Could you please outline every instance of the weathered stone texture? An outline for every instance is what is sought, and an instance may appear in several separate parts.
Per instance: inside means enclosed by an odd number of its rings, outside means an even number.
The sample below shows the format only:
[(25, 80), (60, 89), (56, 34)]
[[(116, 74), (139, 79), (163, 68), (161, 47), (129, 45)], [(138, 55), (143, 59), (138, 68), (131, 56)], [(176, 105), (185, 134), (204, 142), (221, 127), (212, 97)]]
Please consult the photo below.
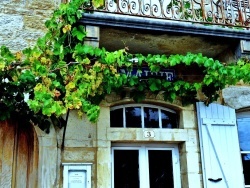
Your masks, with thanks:
[(42, 1), (38, 0), (1, 0), (0, 3), (0, 46), (4, 45), (10, 48), (13, 52), (23, 50), (23, 49), (34, 45), (39, 37), (43, 36), (46, 31), (45, 25), (44, 24), (46, 20), (48, 20), (53, 11), (53, 10), (57, 8), (61, 1), (62, 0), (46, 0)]
[(96, 148), (77, 148), (70, 147), (72, 148), (65, 148), (64, 153), (63, 151), (62, 161), (65, 162), (82, 162), (91, 163), (95, 163), (96, 157)]
[(51, 126), (49, 135), (47, 134), (40, 129), (36, 125), (35, 128), (39, 143), (39, 156), (38, 171), (37, 188), (52, 187), (59, 187), (60, 175), (61, 156), (60, 152), (61, 152), (58, 146), (57, 133), (53, 126)]
[(230, 86), (232, 87), (225, 88), (223, 91), (223, 97), (226, 104), (231, 107), (235, 109), (238, 109), (248, 107), (250, 106), (250, 87), (248, 86)]

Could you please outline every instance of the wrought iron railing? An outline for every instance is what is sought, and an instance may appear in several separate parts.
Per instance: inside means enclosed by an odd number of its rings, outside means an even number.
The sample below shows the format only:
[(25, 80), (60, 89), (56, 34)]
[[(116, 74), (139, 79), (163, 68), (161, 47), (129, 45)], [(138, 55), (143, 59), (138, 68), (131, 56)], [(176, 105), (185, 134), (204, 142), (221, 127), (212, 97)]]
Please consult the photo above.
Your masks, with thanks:
[(246, 29), (250, 27), (250, 0), (105, 0), (104, 5), (99, 8), (87, 7), (87, 9), (91, 9), (95, 11), (99, 11), (111, 13), (115, 13), (129, 15), (148, 17), (152, 18), (172, 20), (192, 22), (206, 24), (219, 25), (233, 27), (237, 27), (241, 28)]

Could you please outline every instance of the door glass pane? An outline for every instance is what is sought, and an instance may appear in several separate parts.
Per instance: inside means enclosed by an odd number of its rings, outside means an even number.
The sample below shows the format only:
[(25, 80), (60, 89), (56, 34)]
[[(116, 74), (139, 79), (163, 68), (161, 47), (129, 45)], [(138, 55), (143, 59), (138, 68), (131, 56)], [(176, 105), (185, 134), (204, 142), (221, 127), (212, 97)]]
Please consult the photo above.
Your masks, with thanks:
[(139, 157), (139, 151), (137, 150), (114, 150), (114, 187), (117, 188), (139, 188), (139, 165), (138, 161)]
[(250, 154), (242, 154), (243, 171), (243, 172), (245, 180), (245, 184), (248, 185), (250, 185)]
[(167, 111), (163, 110), (161, 110), (162, 124), (162, 128), (177, 128), (177, 115)]
[(144, 107), (144, 127), (147, 128), (159, 128), (159, 117), (158, 108), (152, 108)]
[(150, 188), (172, 188), (174, 187), (173, 176), (172, 157), (172, 151), (168, 150), (150, 150), (148, 151), (149, 165)]
[(118, 109), (111, 111), (110, 112), (110, 126), (113, 127), (123, 127), (123, 109), (121, 108), (122, 109)]
[(142, 127), (141, 116), (141, 107), (128, 107), (125, 109), (126, 117), (126, 127), (136, 128), (140, 128)]

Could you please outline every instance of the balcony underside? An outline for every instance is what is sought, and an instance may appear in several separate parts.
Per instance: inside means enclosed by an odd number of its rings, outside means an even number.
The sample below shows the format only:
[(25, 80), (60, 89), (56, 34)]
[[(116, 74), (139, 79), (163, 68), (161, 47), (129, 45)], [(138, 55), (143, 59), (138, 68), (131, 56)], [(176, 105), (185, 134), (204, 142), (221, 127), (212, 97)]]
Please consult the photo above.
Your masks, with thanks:
[(145, 55), (148, 54), (164, 54), (168, 55), (175, 54), (185, 54), (188, 52), (197, 53), (201, 53), (206, 56), (211, 57), (217, 58), (223, 61), (228, 61), (228, 58), (233, 58), (236, 49), (239, 43), (238, 39), (229, 38), (225, 38), (210, 36), (202, 36), (182, 34), (178, 34), (162, 32), (158, 31), (150, 32), (148, 30), (128, 29), (112, 27), (100, 27), (100, 39), (99, 43), (100, 47), (105, 47), (107, 50), (112, 51), (126, 47), (128, 48), (130, 53), (141, 53)]

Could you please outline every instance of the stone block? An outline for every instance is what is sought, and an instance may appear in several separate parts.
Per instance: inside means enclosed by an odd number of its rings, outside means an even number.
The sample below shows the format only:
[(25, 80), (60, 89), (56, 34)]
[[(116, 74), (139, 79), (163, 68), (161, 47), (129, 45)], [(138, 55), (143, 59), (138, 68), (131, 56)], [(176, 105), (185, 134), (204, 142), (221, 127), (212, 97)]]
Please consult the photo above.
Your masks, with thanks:
[(44, 16), (38, 15), (24, 15), (23, 17), (25, 28), (25, 30), (30, 29), (32, 29), (44, 31), (45, 34), (46, 30), (45, 23), (46, 20)]
[(44, 147), (48, 147), (52, 146), (56, 147), (57, 145), (57, 140), (54, 138), (48, 138), (43, 136), (39, 136), (38, 138), (39, 142), (39, 146)]
[[(180, 142), (187, 141), (188, 137), (187, 130), (181, 129), (151, 129), (131, 128), (107, 128), (107, 136), (108, 140), (115, 141), (127, 141), (131, 142), (132, 141), (163, 141), (176, 142)], [(152, 131), (154, 135), (153, 137), (145, 137), (145, 135), (144, 131)]]
[(187, 176), (188, 180), (188, 184), (187, 188), (203, 188), (202, 179), (202, 175), (200, 174), (193, 173), (189, 173)]
[(86, 35), (87, 38), (91, 38), (94, 39), (99, 40), (100, 36), (100, 31), (99, 27), (95, 26), (86, 25), (85, 28), (87, 34)]
[(0, 13), (0, 31), (1, 31), (5, 29), (17, 30), (22, 29), (24, 25), (23, 21), (23, 17), (19, 15), (11, 15)]
[(102, 148), (112, 147), (111, 146), (110, 141), (104, 140), (98, 140), (97, 143), (97, 147)]
[(195, 152), (199, 153), (200, 151), (199, 144), (196, 142), (189, 141), (185, 142), (185, 147), (183, 151), (185, 150), (187, 152), (188, 151)]
[(223, 89), (222, 93), (225, 103), (229, 106), (235, 109), (238, 109), (248, 107), (250, 106), (250, 87), (248, 86), (230, 86), (230, 87)]
[(110, 147), (108, 148), (98, 148), (97, 151), (97, 183), (97, 187), (111, 187), (111, 181), (107, 181), (107, 180), (111, 180), (111, 164), (110, 166), (111, 158), (111, 154), (110, 156), (111, 151)]
[(194, 111), (190, 110), (183, 110), (181, 114), (181, 117), (182, 123), (181, 123), (183, 127), (181, 128), (192, 129), (196, 129), (197, 127), (196, 121), (196, 117)]
[(188, 147), (193, 146), (199, 147), (198, 146), (199, 143), (198, 138), (198, 130), (189, 129), (187, 130), (188, 134), (188, 140), (187, 145)]
[(92, 124), (86, 117), (85, 114), (83, 118), (79, 118), (76, 111), (71, 111), (71, 112), (68, 119), (68, 123), (66, 131), (65, 140), (65, 146), (70, 147), (93, 147), (93, 141), (96, 140), (96, 125)]
[(96, 161), (96, 148), (65, 148), (62, 154), (62, 162), (78, 162), (95, 163)]
[(87, 35), (86, 33), (86, 37), (84, 43), (91, 46), (98, 47), (99, 47), (99, 45), (100, 31), (99, 27), (95, 26), (86, 25), (85, 28)]
[(39, 145), (39, 158), (38, 177), (38, 188), (49, 187), (54, 187), (59, 183), (58, 181), (60, 176), (58, 170), (59, 172), (59, 166), (60, 160), (59, 162), (58, 157), (61, 155), (58, 155), (58, 150), (56, 146), (52, 147), (40, 147)]
[(107, 140), (107, 127), (110, 127), (110, 111), (109, 107), (102, 107), (100, 113), (99, 118), (97, 124), (97, 139), (100, 140)]
[(187, 153), (184, 152), (180, 153), (179, 159), (180, 161), (180, 170), (181, 174), (186, 174), (188, 172), (187, 165), (187, 161), (186, 154)]
[(26, 0), (25, 4), (27, 8), (32, 9), (48, 10), (52, 10), (56, 8), (61, 2), (61, 0), (42, 0), (44, 1), (36, 0)]
[(181, 177), (181, 182), (182, 186), (180, 187), (185, 188), (192, 188), (190, 187), (189, 186), (188, 179), (188, 175), (186, 174), (182, 174)]
[(193, 152), (188, 152), (186, 153), (187, 163), (187, 172), (190, 173), (201, 173), (199, 162), (200, 162), (200, 157), (199, 153)]
[(189, 152), (199, 153), (200, 151), (199, 145), (196, 143), (187, 141), (181, 144), (179, 144), (180, 153), (184, 153)]

